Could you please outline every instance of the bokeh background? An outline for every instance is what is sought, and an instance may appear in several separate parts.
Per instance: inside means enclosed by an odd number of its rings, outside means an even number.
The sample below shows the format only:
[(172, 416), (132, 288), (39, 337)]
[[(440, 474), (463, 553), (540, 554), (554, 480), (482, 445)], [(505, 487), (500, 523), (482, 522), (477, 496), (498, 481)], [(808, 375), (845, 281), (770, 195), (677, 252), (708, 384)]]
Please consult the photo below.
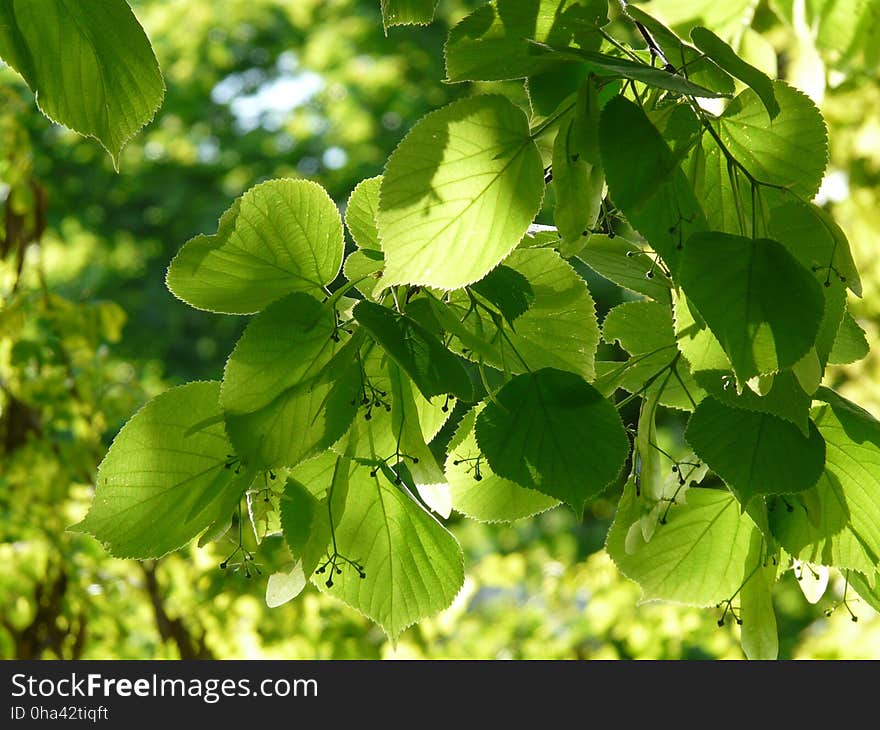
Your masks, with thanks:
[[(404, 632), (396, 648), (361, 615), (310, 587), (293, 602), (272, 610), (264, 602), (266, 576), (288, 559), (281, 537), (264, 539), (258, 554), (264, 575), (249, 579), (217, 569), (229, 547), (222, 542), (146, 563), (113, 559), (90, 537), (64, 532), (88, 509), (96, 466), (120, 425), (149, 397), (191, 379), (216, 378), (246, 319), (199, 313), (175, 299), (164, 286), (164, 270), (179, 247), (194, 234), (214, 232), (218, 217), (238, 195), (264, 179), (283, 176), (307, 177), (323, 184), (341, 207), (357, 181), (379, 173), (394, 146), (421, 115), (458, 97), (489, 90), (490, 84), (444, 84), (442, 48), (447, 29), (479, 1), (441, 0), (436, 23), (426, 28), (396, 28), (384, 35), (377, 0), (138, 0), (131, 3), (152, 42), (166, 79), (167, 95), (157, 118), (126, 147), (118, 175), (100, 146), (54, 125), (38, 113), (28, 88), (10, 69), (0, 68), (0, 604), (0, 658), (741, 658), (736, 626), (717, 627), (718, 613), (668, 605), (638, 605), (639, 588), (620, 576), (601, 548), (613, 513), (614, 495), (594, 503), (581, 523), (563, 508), (506, 527), (453, 519), (450, 525), (466, 552), (466, 586), (449, 610)], [(820, 196), (849, 236), (864, 283), (864, 297), (850, 304), (875, 351), (863, 362), (833, 370), (830, 383), (880, 417), (880, 3), (875, 0), (739, 0), (715, 1), (653, 0), (644, 7), (682, 29), (701, 21), (735, 43), (751, 62), (809, 92), (828, 120), (832, 159)], [(858, 623), (841, 607), (825, 616), (841, 599), (845, 581), (837, 576), (819, 605), (806, 603), (790, 570), (782, 577), (776, 597), (783, 658), (880, 658), (880, 617), (862, 602), (852, 603)], [(589, 282), (603, 312), (621, 300), (621, 291), (595, 276)], [(503, 90), (526, 104), (520, 84), (507, 83)]]

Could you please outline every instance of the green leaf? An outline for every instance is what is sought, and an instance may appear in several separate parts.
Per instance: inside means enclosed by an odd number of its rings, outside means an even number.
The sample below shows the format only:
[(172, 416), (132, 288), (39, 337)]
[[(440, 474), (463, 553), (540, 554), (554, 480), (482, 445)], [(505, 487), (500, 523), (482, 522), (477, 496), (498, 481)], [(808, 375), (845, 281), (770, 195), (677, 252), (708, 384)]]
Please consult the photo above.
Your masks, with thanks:
[(217, 233), (209, 236), (200, 235), (187, 242), (172, 262), (168, 270), (167, 285), (177, 297), (199, 309), (230, 314), (250, 314), (260, 311), (270, 303), (291, 292), (323, 293), (323, 287), (334, 280), (341, 266), (344, 246), (342, 223), (335, 205), (321, 186), (306, 180), (279, 179), (260, 184), (247, 191), (221, 217)]
[(723, 69), (749, 86), (757, 95), (766, 109), (771, 120), (778, 116), (780, 112), (780, 107), (776, 99), (772, 81), (768, 76), (758, 69), (744, 61), (733, 49), (710, 30), (703, 27), (695, 27), (690, 34), (691, 38), (699, 49)]
[(690, 410), (706, 395), (694, 380), (687, 366), (677, 352), (670, 307), (656, 302), (638, 301), (621, 304), (611, 310), (604, 321), (604, 339), (610, 343), (616, 341), (633, 356), (626, 363), (614, 362), (597, 363), (597, 379), (595, 385), (601, 392), (609, 394), (618, 387), (645, 397), (658, 399), (661, 404), (683, 410)]
[(706, 370), (731, 371), (730, 362), (719, 341), (689, 302), (684, 292), (680, 290), (674, 304), (675, 328), (675, 336), (680, 350), (696, 375)]
[(343, 435), (354, 417), (360, 384), (359, 370), (354, 362), (352, 347), (345, 347), (346, 332), (337, 329), (333, 310), (306, 294), (295, 293), (272, 305), (251, 321), (230, 356), (225, 368), (221, 399), (230, 438), (238, 453), (248, 455), (264, 470), (293, 465), (328, 448)]
[(847, 575), (847, 579), (852, 587), (863, 600), (876, 611), (880, 614), (880, 582), (877, 573), (870, 573), (870, 580), (857, 573), (851, 573)]
[(487, 522), (510, 522), (543, 512), (559, 504), (558, 500), (495, 475), (478, 447), (474, 429), (477, 416), (482, 411), (485, 404), (478, 404), (464, 416), (447, 448), (448, 455), (445, 462), (446, 477), (450, 486), (453, 506), (456, 511), (477, 520)]
[(774, 534), (787, 552), (800, 559), (817, 564), (853, 569), (870, 574), (880, 562), (880, 423), (865, 411), (826, 388), (821, 388), (815, 396), (827, 403), (814, 410), (813, 419), (826, 443), (827, 451), (824, 472), (815, 488), (797, 496), (791, 512), (778, 506), (771, 514), (771, 526)]
[(870, 352), (865, 332), (856, 321), (847, 309), (835, 338), (828, 362), (833, 365), (839, 365), (852, 363), (862, 359)]
[(318, 566), (330, 541), (330, 534), (326, 500), (317, 500), (302, 484), (292, 479), (287, 482), (281, 501), (281, 522), (283, 534), (293, 557), (306, 579), (311, 575)]
[(672, 273), (676, 275), (684, 242), (694, 233), (706, 229), (705, 217), (692, 189), (679, 165), (678, 160), (656, 128), (638, 105), (620, 96), (609, 102), (603, 110), (600, 121), (600, 140), (603, 163), (611, 198), (624, 213), (629, 221), (661, 256)]
[(472, 292), (478, 294), (497, 310), (510, 324), (519, 317), (527, 312), (534, 304), (535, 294), (528, 279), (517, 270), (503, 264), (495, 268), (485, 277), (470, 287)]
[(101, 2), (68, 2), (64, 0), (13, 0), (0, 4), (0, 57), (23, 77), (35, 94), (39, 108), (47, 117), (83, 135), (95, 137), (109, 153), (117, 170), (121, 151), (127, 141), (152, 119), (164, 96), (164, 82), (149, 40), (125, 0), (105, 0)]
[(463, 555), (455, 538), (427, 512), (401, 487), (390, 484), (381, 476), (371, 477), (369, 468), (360, 467), (350, 477), (345, 513), (335, 529), (336, 545), (340, 555), (359, 562), (366, 577), (361, 579), (354, 569), (341, 562), (342, 572), (332, 576), (332, 586), (328, 588), (322, 578), (319, 587), (336, 596), (380, 625), (392, 641), (408, 626), (449, 606), (463, 585)]
[(778, 80), (773, 82), (773, 89), (781, 112), (771, 121), (768, 117), (762, 101), (755, 91), (749, 88), (734, 98), (717, 121), (718, 131), (727, 149), (749, 172), (753, 177), (765, 183), (783, 186), (804, 198), (811, 199), (817, 192), (825, 171), (828, 152), (826, 127), (819, 110), (805, 94)]
[[(395, 454), (398, 447), (398, 432), (394, 426), (395, 419), (392, 415), (396, 385), (391, 382), (390, 370), (396, 367), (382, 347), (367, 345), (361, 355), (363, 370), (363, 382), (359, 399), (364, 412), (355, 419), (346, 435), (332, 447), (336, 452), (353, 459), (357, 458), (370, 460), (385, 459)], [(435, 437), (451, 414), (456, 402), (455, 398), (442, 398), (438, 396), (430, 400), (425, 398), (412, 381), (406, 378), (405, 382), (408, 389), (407, 405), (411, 399), (414, 404), (420, 431), (426, 443)], [(406, 405), (403, 410), (409, 411), (410, 407)]]
[(757, 531), (748, 515), (740, 513), (736, 501), (729, 492), (711, 489), (693, 488), (688, 491), (686, 504), (671, 507), (664, 524), (657, 527), (650, 541), (638, 540), (630, 541), (628, 551), (626, 537), (631, 526), (641, 519), (641, 507), (636, 497), (634, 485), (631, 480), (625, 488), (606, 542), (606, 549), (622, 573), (642, 587), (643, 600), (666, 600), (703, 607), (713, 606), (732, 597), (741, 585), (752, 536)]
[(732, 407), (773, 415), (795, 424), (806, 438), (809, 434), (809, 413), (812, 399), (802, 388), (793, 372), (787, 371), (775, 374), (772, 378), (772, 383), (768, 392), (757, 392), (748, 384), (744, 384), (741, 391), (737, 392), (734, 374), (728, 370), (704, 370), (695, 373), (695, 380), (711, 395), (721, 402)]
[(376, 176), (362, 181), (354, 188), (347, 202), (345, 214), (345, 223), (355, 243), (360, 249), (381, 250), (376, 220), (382, 176)]
[(237, 343), (225, 366), (223, 383), (221, 389), (221, 404), (227, 414), (248, 413), (268, 405), (284, 391), (317, 376), (342, 346), (335, 340), (336, 326), (333, 311), (311, 296), (303, 293), (294, 293), (270, 305), (259, 315), (253, 318)]
[(594, 385), (604, 396), (609, 397), (619, 388), (646, 398), (657, 398), (661, 404), (667, 407), (685, 411), (692, 411), (697, 403), (705, 396), (705, 391), (694, 381), (685, 361), (676, 354), (673, 349), (647, 354), (635, 355), (625, 362), (617, 361), (597, 361), (596, 366), (596, 379)]
[(669, 306), (657, 302), (643, 301), (635, 301), (622, 303), (610, 310), (603, 323), (603, 339), (612, 345), (616, 340), (621, 347), (631, 354), (640, 354), (675, 346), (672, 316)]
[(663, 51), (668, 63), (678, 70), (686, 69), (688, 80), (727, 95), (733, 95), (736, 86), (730, 75), (704, 54), (685, 42), (663, 24), (637, 6), (628, 4), (625, 9), (626, 14), (643, 25)]
[(684, 436), (695, 452), (730, 488), (744, 507), (757, 495), (786, 494), (803, 491), (813, 487), (821, 476), (826, 456), (825, 442), (814, 424), (810, 424), (809, 437), (805, 437), (794, 425), (772, 415), (732, 408), (708, 396), (697, 407), (690, 419)]
[(641, 82), (649, 86), (679, 94), (705, 98), (719, 98), (727, 95), (726, 93), (706, 88), (690, 81), (683, 76), (642, 63), (598, 52), (576, 48), (560, 48), (545, 44), (536, 46), (545, 53), (545, 58), (588, 63), (591, 72), (601, 77), (624, 78)]
[(816, 339), (815, 350), (820, 369), (824, 370), (846, 308), (846, 281), (855, 290), (861, 291), (861, 284), (849, 250), (849, 243), (840, 228), (820, 209), (813, 205), (790, 199), (789, 195), (781, 194), (778, 201), (771, 198), (772, 209), (770, 215), (769, 230), (804, 267), (812, 271), (816, 279), (821, 283), (825, 301), (824, 312)]
[(95, 498), (86, 519), (69, 529), (94, 535), (114, 556), (143, 559), (159, 557), (183, 546), (210, 525), (232, 513), (253, 477), (253, 471), (245, 466), (228, 468), (232, 447), (225, 434), (219, 402), (220, 384), (215, 381), (190, 383), (173, 389), (152, 399), (129, 420), (116, 437), (99, 468)]
[(540, 208), (544, 190), (542, 158), (530, 136), (525, 114), (503, 96), (489, 95), (459, 100), (421, 119), (390, 156), (381, 185), (377, 224), (386, 262), (385, 280), (389, 284), (421, 284), (447, 290), (460, 288), (481, 279), (517, 246)]
[(582, 248), (600, 213), (604, 190), (604, 178), (599, 151), (599, 124), (600, 104), (596, 85), (588, 78), (579, 91), (573, 117), (568, 122), (561, 125), (555, 140), (552, 156), (553, 185), (555, 193), (554, 222), (562, 239), (561, 251), (565, 256)]
[(451, 394), (466, 401), (473, 400), (473, 388), (469, 377), (458, 357), (452, 353), (432, 334), (420, 324), (404, 314), (400, 314), (389, 308), (367, 301), (362, 301), (354, 307), (354, 317), (385, 350), (388, 354), (412, 379), (426, 398), (441, 395)]
[(858, 270), (853, 259), (849, 242), (845, 234), (829, 214), (814, 204), (790, 199), (770, 210), (769, 233), (782, 243), (808, 268), (814, 268), (826, 282), (834, 278), (842, 278), (846, 284), (856, 295), (861, 296), (862, 288)]
[(756, 0), (731, 0), (722, 4), (714, 0), (652, 0), (650, 7), (658, 16), (675, 28), (689, 28), (695, 25), (703, 25), (713, 28), (724, 38), (734, 37), (741, 33), (743, 28), (749, 25), (754, 9), (757, 4)]
[(549, 368), (514, 377), (498, 391), (476, 419), (476, 440), (490, 467), (499, 476), (566, 502), (580, 516), (587, 500), (600, 494), (619, 474), (630, 447), (621, 420), (613, 405), (603, 398), (598, 391), (576, 374)]
[(423, 433), (418, 405), (413, 395), (413, 384), (394, 363), (388, 363), (388, 372), (391, 385), (392, 402), (391, 421), (391, 430), (395, 440), (395, 454), (399, 453), (401, 462), (409, 473), (412, 483), (428, 507), (447, 519), (452, 507), (448, 484), (443, 470), (438, 464), (427, 443), (433, 434), (429, 430), (427, 436)]
[(370, 249), (357, 249), (347, 256), (344, 264), (343, 272), (347, 280), (351, 282), (358, 282), (354, 287), (367, 298), (371, 298), (381, 284), (382, 274), (384, 267), (384, 257), (381, 251)]
[[(450, 329), (473, 354), (488, 364), (507, 372), (518, 373), (550, 367), (571, 371), (589, 379), (594, 375), (594, 361), (599, 335), (595, 314), (595, 305), (584, 280), (553, 249), (517, 249), (505, 261), (503, 265), (522, 275), (529, 289), (518, 280), (523, 289), (519, 299), (534, 297), (528, 310), (500, 329), (498, 319), (484, 308), (474, 304), (467, 292), (454, 292), (450, 297), (449, 306), (460, 325), (448, 321), (450, 317), (442, 315), (444, 326), (464, 327), (472, 336), (462, 336), (454, 329)], [(509, 276), (511, 287), (515, 282)]]
[(775, 660), (778, 655), (778, 632), (776, 618), (772, 600), (772, 590), (776, 580), (778, 564), (776, 559), (765, 561), (764, 548), (764, 540), (757, 530), (752, 535), (752, 549), (746, 565), (747, 573), (740, 595), (741, 644), (746, 657), (751, 660)]
[(400, 25), (426, 25), (431, 23), (433, 19), (438, 0), (381, 0), (381, 7), (384, 27), (386, 31), (390, 27)]
[(493, 0), (474, 11), (451, 29), (445, 49), (447, 81), (496, 80), (520, 78), (541, 73), (556, 64), (540, 55), (531, 40), (566, 47), (572, 42), (597, 47), (602, 38), (594, 30), (608, 22), (607, 3), (603, 0), (587, 0), (573, 4), (555, 0), (541, 0), (525, 3), (520, 0)]
[(687, 242), (681, 264), (680, 281), (688, 296), (690, 305), (695, 306), (729, 357), (739, 379), (743, 382), (756, 375), (773, 372), (790, 367), (803, 357), (815, 343), (824, 309), (823, 289), (811, 274), (780, 243), (767, 239), (753, 239), (716, 232), (696, 233)]
[[(618, 285), (631, 291), (642, 294), (658, 301), (669, 301), (672, 282), (659, 267), (653, 266), (651, 260), (639, 246), (618, 235), (613, 237), (595, 234), (589, 237), (585, 247), (580, 250), (577, 257), (600, 275)], [(652, 274), (649, 278), (648, 271)]]

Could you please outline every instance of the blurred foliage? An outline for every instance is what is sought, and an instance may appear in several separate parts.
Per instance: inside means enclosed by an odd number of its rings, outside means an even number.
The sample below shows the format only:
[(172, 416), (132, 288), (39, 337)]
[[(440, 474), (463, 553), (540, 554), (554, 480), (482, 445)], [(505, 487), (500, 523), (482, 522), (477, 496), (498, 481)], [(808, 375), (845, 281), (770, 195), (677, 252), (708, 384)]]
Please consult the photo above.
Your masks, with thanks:
[[(448, 27), (478, 2), (441, 1), (438, 21), (426, 28), (394, 28), (384, 35), (377, 0), (229, 0), (220, 6), (208, 0), (144, 0), (132, 3), (154, 46), (167, 81), (168, 95), (156, 120), (125, 149), (119, 175), (99, 146), (47, 122), (17, 75), (0, 70), (0, 658), (110, 658), (367, 658), (394, 657), (516, 658), (742, 658), (735, 625), (716, 626), (719, 612), (637, 602), (639, 589), (621, 577), (601, 549), (614, 502), (599, 500), (580, 524), (563, 508), (507, 527), (452, 520), (465, 552), (468, 578), (452, 608), (404, 633), (395, 649), (369, 621), (310, 587), (298, 601), (268, 610), (263, 599), (266, 576), (289, 560), (281, 538), (268, 536), (258, 550), (262, 574), (251, 579), (216, 567), (235, 547), (229, 538), (145, 565), (109, 558), (95, 540), (63, 531), (86, 512), (96, 465), (122, 421), (149, 397), (180, 381), (216, 376), (244, 320), (200, 313), (174, 300), (164, 287), (164, 271), (175, 250), (194, 234), (213, 231), (218, 217), (232, 199), (263, 179), (280, 176), (308, 177), (322, 183), (341, 206), (358, 180), (376, 174), (407, 129), (424, 113), (474, 89), (444, 83), (442, 47)], [(848, 26), (827, 2), (761, 1), (749, 23), (731, 25), (740, 52), (764, 70), (790, 79), (819, 102), (830, 126), (831, 164), (820, 198), (849, 235), (864, 284), (864, 297), (849, 304), (872, 344), (880, 341), (880, 94), (870, 16)], [(851, 601), (858, 623), (841, 606), (827, 619), (822, 612), (842, 600), (846, 581), (837, 576), (818, 606), (806, 604), (789, 570), (776, 600), (783, 657), (866, 658), (880, 657), (880, 617), (861, 602)], [(833, 385), (880, 417), (880, 347), (867, 360), (835, 369)], [(590, 282), (602, 312), (620, 299), (621, 293), (596, 277)], [(658, 14), (682, 3), (655, 0), (649, 9)], [(670, 420), (664, 435), (673, 441), (682, 424)]]

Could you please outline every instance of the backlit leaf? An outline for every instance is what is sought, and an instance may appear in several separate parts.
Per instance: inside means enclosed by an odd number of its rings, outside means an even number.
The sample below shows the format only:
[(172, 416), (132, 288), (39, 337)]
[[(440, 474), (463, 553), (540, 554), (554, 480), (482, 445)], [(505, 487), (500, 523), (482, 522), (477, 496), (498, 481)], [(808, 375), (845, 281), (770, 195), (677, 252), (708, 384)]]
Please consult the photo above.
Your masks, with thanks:
[(451, 104), (422, 118), (413, 128), (389, 158), (381, 184), (377, 225), (386, 263), (384, 280), (388, 284), (420, 284), (447, 290), (457, 289), (481, 279), (518, 245), (539, 210), (544, 190), (542, 160), (529, 132), (525, 114), (504, 97), (493, 95), (472, 97)]
[(125, 0), (103, 0), (99, 2), (69, 2), (65, 0), (11, 0), (0, 4), (0, 57), (23, 77), (35, 94), (40, 109), (47, 117), (81, 134), (96, 138), (109, 153), (117, 170), (121, 151), (128, 140), (152, 119), (164, 96), (164, 82), (150, 42)]
[(176, 296), (199, 309), (231, 314), (248, 314), (257, 312), (288, 293), (300, 291), (317, 294), (337, 276), (341, 265), (344, 245), (342, 223), (335, 205), (321, 186), (306, 180), (279, 179), (266, 182), (249, 189), (222, 215), (216, 234), (197, 236), (185, 244), (170, 265), (167, 277), (168, 287)]
[(86, 519), (70, 529), (95, 535), (115, 557), (156, 558), (182, 547), (215, 521), (228, 517), (235, 508), (254, 474), (247, 465), (241, 465), (230, 456), (233, 450), (224, 430), (219, 402), (220, 382), (210, 381), (192, 383), (172, 389), (150, 401), (129, 420), (116, 437), (99, 468), (95, 498)]

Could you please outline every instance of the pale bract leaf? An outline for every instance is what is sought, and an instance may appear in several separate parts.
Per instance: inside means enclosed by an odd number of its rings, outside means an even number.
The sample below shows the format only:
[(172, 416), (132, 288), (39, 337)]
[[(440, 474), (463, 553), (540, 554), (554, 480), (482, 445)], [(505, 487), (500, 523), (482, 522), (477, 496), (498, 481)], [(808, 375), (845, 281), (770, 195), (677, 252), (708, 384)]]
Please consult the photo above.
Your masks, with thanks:
[(554, 221), (561, 238), (560, 251), (565, 256), (580, 250), (585, 243), (598, 218), (603, 200), (604, 178), (599, 150), (599, 123), (600, 103), (596, 86), (589, 77), (581, 86), (573, 114), (568, 123), (561, 124), (554, 143), (552, 157), (553, 186), (555, 193)]
[(385, 284), (418, 284), (449, 290), (460, 288), (481, 279), (518, 245), (540, 208), (544, 190), (542, 161), (535, 143), (531, 140), (525, 114), (505, 97), (493, 95), (468, 98), (451, 104), (424, 117), (413, 128), (390, 157), (381, 183), (377, 225), (386, 263)]
[(288, 602), (301, 593), (307, 582), (301, 562), (297, 562), (289, 572), (278, 572), (270, 575), (267, 582), (265, 600), (268, 608), (275, 608)]
[(794, 557), (792, 567), (799, 587), (807, 601), (811, 604), (817, 604), (825, 594), (829, 581), (829, 570), (827, 566), (821, 565), (815, 565), (808, 562), (803, 562)]
[(741, 628), (741, 644), (746, 657), (751, 660), (775, 660), (778, 655), (778, 633), (776, 617), (772, 599), (772, 590), (776, 580), (778, 567), (776, 558), (769, 559), (764, 555), (765, 541), (757, 530), (752, 535), (752, 550), (747, 562), (745, 580), (739, 595)]
[(395, 453), (399, 453), (401, 459), (412, 479), (412, 483), (428, 507), (447, 519), (452, 509), (451, 497), (445, 475), (427, 444), (428, 439), (422, 430), (419, 411), (413, 392), (413, 383), (399, 367), (393, 363), (388, 363), (388, 373), (391, 386), (392, 407), (391, 414), (391, 428), (395, 441)]
[(306, 180), (280, 179), (259, 184), (243, 194), (221, 217), (216, 234), (197, 236), (185, 244), (169, 266), (166, 285), (178, 298), (199, 309), (230, 314), (252, 314), (260, 311), (272, 302), (291, 292), (323, 293), (323, 287), (335, 279), (341, 266), (344, 246), (342, 222), (335, 204), (319, 184)]
[(163, 99), (165, 89), (160, 69), (147, 36), (125, 0), (105, 0), (101, 2), (68, 2), (64, 0), (30, 0), (26, 2), (5, 2), (0, 5), (0, 57), (23, 77), (35, 94), (39, 108), (50, 119), (83, 135), (95, 137), (109, 153), (117, 170), (121, 151), (126, 142), (153, 118)]

